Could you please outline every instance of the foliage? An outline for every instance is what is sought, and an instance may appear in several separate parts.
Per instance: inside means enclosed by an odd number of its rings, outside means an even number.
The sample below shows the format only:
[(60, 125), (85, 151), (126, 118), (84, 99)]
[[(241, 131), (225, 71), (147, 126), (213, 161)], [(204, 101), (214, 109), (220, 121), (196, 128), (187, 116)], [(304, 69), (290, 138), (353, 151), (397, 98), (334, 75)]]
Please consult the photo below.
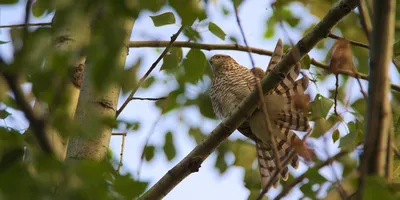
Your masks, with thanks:
[[(52, 28), (43, 27), (30, 30), (14, 29), (10, 31), (14, 53), (11, 63), (1, 63), (0, 72), (6, 70), (19, 75), (18, 85), (32, 85), (32, 90), (26, 93), (29, 103), (33, 95), (49, 105), (51, 112), (46, 123), (60, 132), (62, 136), (80, 135), (89, 137), (96, 133), (98, 124), (87, 124), (83, 126), (67, 116), (68, 88), (64, 87), (71, 74), (69, 66), (74, 66), (73, 60), (84, 52), (93, 59), (89, 61), (93, 67), (89, 78), (100, 93), (111, 87), (120, 87), (124, 95), (136, 88), (141, 68), (148, 68), (141, 59), (136, 60), (133, 64), (123, 70), (113, 65), (118, 58), (118, 48), (123, 45), (122, 39), (124, 35), (122, 20), (128, 16), (133, 17), (150, 19), (153, 26), (161, 28), (165, 26), (184, 25), (182, 40), (187, 40), (197, 43), (206, 42), (206, 34), (210, 34), (220, 42), (240, 43), (233, 34), (220, 27), (206, 8), (214, 5), (214, 1), (179, 0), (135, 1), (105, 1), (104, 5), (85, 0), (69, 0), (61, 2), (46, 0), (36, 0), (30, 9), (35, 18), (54, 15), (53, 10), (58, 11)], [(30, 129), (23, 131), (18, 130), (18, 126), (9, 126), (5, 123), (0, 129), (0, 198), (9, 199), (40, 199), (49, 198), (72, 199), (133, 199), (142, 194), (149, 185), (148, 180), (143, 180), (128, 173), (117, 173), (118, 158), (111, 156), (103, 161), (62, 162), (42, 154)], [(340, 83), (337, 95), (332, 85), (333, 75), (311, 65), (313, 59), (308, 55), (301, 61), (303, 73), (311, 77), (313, 90), (317, 93), (308, 106), (308, 115), (313, 124), (312, 141), (323, 141), (327, 135), (337, 144), (339, 149), (354, 152), (362, 143), (364, 136), (364, 120), (366, 112), (366, 101), (359, 95), (355, 95), (355, 79), (340, 76)], [(143, 94), (150, 94), (153, 88), (160, 85), (168, 85), (167, 98), (158, 100), (154, 104), (160, 111), (163, 118), (176, 119), (180, 117), (180, 110), (193, 109), (202, 116), (196, 121), (218, 122), (212, 108), (208, 93), (212, 74), (205, 51), (193, 48), (186, 51), (179, 47), (172, 47), (162, 59), (160, 72), (154, 71), (150, 77), (146, 79), (140, 90)], [(272, 15), (266, 19), (263, 36), (265, 40), (278, 36), (283, 27), (289, 30), (296, 30), (303, 35), (313, 28), (315, 24), (306, 25), (306, 19), (294, 10), (298, 9), (308, 11), (316, 20), (320, 20), (337, 1), (278, 0), (274, 3)], [(242, 136), (231, 138), (217, 148), (214, 165), (221, 175), (234, 167), (242, 169), (244, 173), (244, 185), (249, 191), (249, 199), (254, 199), (259, 193), (260, 183), (256, 160), (256, 152), (253, 142)], [(151, 162), (161, 154), (170, 162), (176, 163), (177, 158), (182, 158), (177, 145), (181, 137), (193, 137), (193, 145), (201, 142), (208, 134), (208, 130), (189, 120), (180, 120), (188, 128), (187, 135), (181, 136), (181, 132), (171, 129), (162, 134), (163, 142), (151, 144), (144, 147), (144, 162)], [(73, 24), (74, 31), (79, 30), (84, 20), (92, 20), (90, 38), (78, 48), (79, 52), (66, 50), (62, 52), (52, 50), (56, 42), (52, 40), (63, 27), (62, 24)], [(299, 188), (304, 198), (317, 199), (320, 193), (326, 194), (326, 188), (334, 191), (336, 183), (329, 180), (318, 169), (311, 167), (306, 173), (308, 178), (300, 184)], [(340, 33), (343, 37), (365, 43), (367, 40), (358, 22), (359, 18), (358, 13), (352, 13), (341, 21), (332, 32)], [(0, 120), (8, 120), (21, 111), (4, 80), (0, 76)], [(367, 196), (371, 198), (380, 197), (387, 199), (396, 198), (387, 181), (374, 177), (368, 177), (366, 185)], [(129, 119), (101, 119), (101, 123), (108, 123), (114, 130), (144, 134), (141, 125), (146, 117), (137, 120)], [(359, 72), (368, 73), (368, 50), (358, 47), (352, 47), (356, 67)], [(358, 158), (354, 156), (347, 156), (335, 162), (343, 167), (340, 177), (346, 180), (357, 167)], [(326, 56), (324, 62), (329, 63), (329, 52), (333, 42), (329, 38), (316, 45), (317, 50)], [(398, 144), (400, 132), (400, 109), (393, 109), (394, 132), (395, 140)], [(394, 58), (400, 61), (400, 31), (396, 29), (396, 43), (393, 48)], [(400, 93), (392, 92), (392, 103), (394, 108), (400, 108)], [(232, 18), (232, 10), (224, 6), (218, 11), (222, 16)], [(395, 180), (399, 180), (399, 161), (395, 160)], [(333, 112), (335, 95), (338, 100), (339, 116)], [(17, 0), (0, 1), (0, 6), (19, 3)], [(233, 0), (235, 8), (247, 1)], [(101, 6), (106, 14), (98, 18), (98, 10)], [(28, 158), (24, 147), (32, 149), (32, 155)], [(10, 41), (0, 41), (0, 45), (6, 45)], [(206, 26), (206, 31), (202, 30), (201, 26)], [(234, 159), (226, 159), (232, 154)], [(291, 174), (288, 182), (294, 179)], [(316, 163), (324, 161), (317, 158)], [(395, 5), (400, 9), (400, 2)]]

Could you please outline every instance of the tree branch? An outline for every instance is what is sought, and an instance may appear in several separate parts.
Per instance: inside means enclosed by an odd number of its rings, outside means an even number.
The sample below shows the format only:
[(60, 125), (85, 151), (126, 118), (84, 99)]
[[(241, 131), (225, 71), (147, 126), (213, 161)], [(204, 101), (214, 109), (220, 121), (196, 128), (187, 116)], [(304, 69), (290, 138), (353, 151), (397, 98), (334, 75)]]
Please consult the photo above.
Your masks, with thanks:
[(1, 25), (0, 28), (13, 28), (28, 27), (43, 26), (50, 26), (53, 24), (50, 22), (46, 23), (29, 23), (9, 25)]
[(370, 38), (371, 42), (370, 61), (370, 78), (368, 94), (369, 98), (368, 101), (365, 133), (364, 140), (364, 152), (361, 159), (360, 170), (359, 188), (357, 194), (357, 199), (362, 199), (364, 180), (366, 176), (370, 175), (385, 176), (386, 154), (388, 136), (390, 131), (391, 119), (391, 110), (389, 96), (389, 68), (392, 56), (392, 51), (394, 36), (395, 4), (396, 0), (374, 0), (374, 14), (372, 34)]
[[(173, 47), (178, 47), (198, 49), (209, 50), (207, 51), (214, 50), (231, 50), (247, 52), (249, 48), (252, 53), (263, 55), (271, 56), (273, 52), (271, 51), (259, 48), (249, 47), (247, 48), (246, 46), (235, 44), (202, 44), (190, 42), (182, 41), (176, 41), (170, 45)], [(156, 47), (167, 47), (170, 41), (130, 41), (128, 46), (131, 48)], [(364, 80), (368, 80), (368, 75), (362, 73), (349, 71), (345, 70), (338, 70), (339, 74), (350, 76), (355, 78), (359, 77)], [(329, 71), (329, 66), (326, 64), (318, 61), (312, 58), (310, 63), (315, 66)], [(391, 84), (391, 88), (396, 91), (400, 92), (400, 85)]]
[(144, 82), (145, 80), (148, 76), (154, 69), (161, 60), (168, 52), (172, 45), (176, 40), (180, 33), (183, 31), (184, 27), (183, 24), (178, 31), (174, 34), (171, 37), (171, 39), (168, 44), (164, 50), (156, 60), (151, 66), (148, 70), (139, 81), (135, 89), (132, 90), (128, 97), (125, 101), (117, 111), (116, 113), (116, 117), (120, 116), (119, 115), (127, 105), (132, 99), (131, 99), (136, 92), (141, 86)]
[[(228, 118), (224, 119), (212, 132), (181, 161), (167, 173), (140, 198), (145, 199), (160, 199), (167, 195), (170, 191), (186, 177), (190, 174), (197, 171), (204, 160), (240, 125), (251, 115), (256, 108), (258, 100), (258, 96), (257, 91), (253, 91), (231, 114)], [(276, 71), (273, 71), (262, 80), (263, 90), (265, 94), (271, 90), (284, 79), (286, 74), (292, 69), (294, 65), (298, 62), (321, 40), (327, 36), (330, 31), (339, 21), (356, 7), (357, 0), (343, 0), (331, 9), (327, 15), (313, 29), (290, 50), (276, 66)]]
[(46, 131), (45, 126), (46, 124), (44, 120), (38, 118), (33, 111), (25, 97), (22, 90), (18, 84), (18, 76), (7, 72), (4, 66), (5, 64), (2, 59), (0, 62), (0, 74), (2, 74), (12, 92), (13, 92), (16, 104), (19, 106), (28, 120), (35, 136), (38, 142), (40, 147), (45, 153), (49, 154), (53, 154), (53, 150), (50, 144), (49, 140), (46, 136)]
[(163, 100), (167, 99), (167, 97), (163, 97), (153, 98), (147, 98), (137, 97), (133, 97), (129, 99), (132, 100), (145, 100), (152, 101)]

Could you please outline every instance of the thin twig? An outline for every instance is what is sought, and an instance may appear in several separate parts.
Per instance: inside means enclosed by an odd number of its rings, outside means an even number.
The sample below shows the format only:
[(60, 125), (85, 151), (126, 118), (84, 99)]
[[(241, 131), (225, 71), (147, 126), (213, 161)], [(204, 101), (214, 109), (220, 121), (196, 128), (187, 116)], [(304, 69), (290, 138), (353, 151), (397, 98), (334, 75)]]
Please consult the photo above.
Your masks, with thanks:
[[(278, 172), (282, 172), (282, 169), (279, 152), (277, 147), (277, 143), (276, 139), (272, 134), (272, 130), (270, 120), (267, 109), (266, 104), (267, 102), (265, 101), (263, 92), (261, 84), (259, 79), (256, 75), (254, 70), (253, 75), (255, 79), (256, 85), (262, 108), (264, 115), (265, 124), (268, 132), (269, 133), (271, 134), (271, 142), (273, 149), (273, 151)], [(250, 59), (252, 64), (252, 68), (255, 68), (255, 63), (251, 53), (251, 49), (250, 49), (246, 39), (244, 31), (242, 27), (238, 13), (237, 6), (233, 5), (235, 12), (236, 20), (239, 28), (246, 47), (247, 47), (248, 53)]]
[(147, 98), (137, 97), (133, 97), (129, 99), (132, 100), (147, 100), (152, 101), (163, 100), (167, 99), (167, 97), (163, 97), (153, 98)]
[(340, 39), (346, 40), (347, 41), (351, 44), (355, 46), (362, 47), (368, 49), (370, 48), (369, 45), (359, 42), (345, 38), (331, 33), (329, 33), (328, 36), (329, 37), (333, 39), (339, 40)]
[(51, 22), (47, 22), (49, 23), (26, 23), (22, 24), (8, 25), (1, 25), (0, 28), (12, 28), (27, 27), (43, 26), (51, 26)]
[(122, 167), (123, 163), (123, 156), (124, 148), (126, 133), (122, 135), (121, 144), (120, 159), (118, 166), (116, 171), (119, 172), (121, 167)]
[[(294, 179), (291, 183), (288, 184), (284, 186), (282, 190), (274, 199), (274, 200), (278, 200), (282, 198), (286, 195), (287, 195), (289, 191), (293, 188), (299, 183), (303, 181), (307, 176), (308, 175), (308, 171), (307, 171), (302, 174)], [(334, 161), (347, 154), (349, 152), (343, 151), (341, 152), (340, 152), (334, 156), (329, 158), (325, 161), (322, 163), (318, 164), (313, 168), (316, 169), (320, 169), (330, 164)]]
[[(235, 44), (202, 44), (190, 42), (182, 41), (177, 41), (172, 43), (171, 47), (177, 47), (188, 48), (208, 50), (208, 51), (213, 50), (230, 50), (248, 52), (248, 48), (253, 53), (261, 55), (271, 56), (274, 52), (267, 50), (258, 48), (250, 47), (247, 48), (246, 46)], [(131, 41), (128, 46), (131, 48), (156, 47), (165, 47), (169, 45), (170, 41)], [(349, 71), (350, 70), (340, 70), (339, 68), (338, 73), (343, 75), (350, 76), (355, 78), (358, 76), (364, 80), (368, 80), (368, 75), (362, 73)], [(311, 57), (311, 64), (315, 66), (329, 71), (329, 66), (326, 64), (318, 61)], [(400, 92), (400, 85), (391, 84), (391, 89)]]
[(363, 28), (366, 35), (368, 39), (368, 41), (372, 41), (371, 40), (372, 25), (371, 20), (369, 16), (368, 11), (365, 7), (363, 0), (358, 0), (358, 8), (360, 15), (360, 19), (362, 27)]
[(339, 115), (337, 111), (337, 102), (338, 96), (339, 80), (339, 74), (335, 74), (335, 80), (336, 78), (335, 84), (335, 88), (334, 103), (334, 112), (338, 117)]
[(174, 34), (171, 36), (171, 40), (170, 41), (164, 50), (156, 60), (151, 66), (148, 70), (139, 81), (135, 89), (132, 90), (128, 97), (122, 105), (117, 111), (116, 113), (116, 117), (120, 116), (119, 115), (131, 100), (131, 99), (136, 92), (141, 86), (144, 82), (145, 80), (148, 76), (154, 69), (157, 65), (168, 52), (172, 45), (176, 40), (180, 33), (183, 31), (184, 27), (183, 24), (178, 31)]
[(126, 133), (112, 133), (112, 136), (125, 136), (128, 134)]

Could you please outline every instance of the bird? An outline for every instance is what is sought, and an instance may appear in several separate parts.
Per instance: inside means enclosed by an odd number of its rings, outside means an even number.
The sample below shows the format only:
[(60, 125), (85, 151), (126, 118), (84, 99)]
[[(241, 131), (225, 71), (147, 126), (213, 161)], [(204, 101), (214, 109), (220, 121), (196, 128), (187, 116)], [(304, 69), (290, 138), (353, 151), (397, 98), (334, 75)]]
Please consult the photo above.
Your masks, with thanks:
[[(288, 162), (295, 170), (299, 165), (299, 155), (306, 158), (310, 152), (306, 147), (297, 145), (300, 139), (293, 131), (294, 130), (306, 132), (310, 130), (308, 119), (303, 112), (293, 105), (293, 100), (298, 95), (303, 95), (308, 86), (309, 80), (305, 75), (297, 81), (301, 68), (300, 63), (297, 63), (293, 69), (287, 74), (283, 80), (268, 93), (264, 95), (264, 97), (271, 126), (271, 133), (267, 132), (263, 111), (258, 107), (249, 118), (238, 127), (238, 131), (255, 142), (259, 171), (261, 178), (261, 185), (263, 189), (270, 180), (277, 166), (275, 162), (271, 139), (275, 139), (281, 162), (287, 158), (293, 148), (296, 152), (295, 156)], [(210, 93), (210, 97), (213, 109), (216, 115), (221, 118), (226, 118), (256, 87), (256, 80), (260, 80), (273, 71), (277, 63), (281, 60), (283, 53), (283, 45), (280, 38), (277, 43), (266, 72), (260, 68), (254, 66), (251, 70), (241, 65), (229, 55), (221, 54), (213, 55), (209, 60), (213, 74)], [(288, 166), (282, 166), (280, 173), (272, 182), (273, 187), (277, 187), (281, 178), (286, 181), (288, 177)]]

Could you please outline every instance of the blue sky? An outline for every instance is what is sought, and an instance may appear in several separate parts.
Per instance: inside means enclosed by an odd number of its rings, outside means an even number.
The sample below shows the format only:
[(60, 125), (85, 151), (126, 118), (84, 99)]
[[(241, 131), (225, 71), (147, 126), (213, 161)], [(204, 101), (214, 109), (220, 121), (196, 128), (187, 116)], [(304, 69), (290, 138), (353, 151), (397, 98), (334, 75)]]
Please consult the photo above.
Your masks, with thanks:
[[(196, 142), (188, 136), (187, 132), (189, 127), (180, 121), (181, 117), (191, 124), (199, 126), (206, 132), (210, 132), (219, 122), (202, 118), (200, 114), (195, 107), (169, 113), (161, 117), (154, 130), (150, 139), (150, 144), (158, 144), (162, 146), (165, 132), (170, 130), (174, 131), (174, 139), (177, 149), (177, 156), (170, 163), (161, 152), (149, 163), (143, 163), (140, 178), (153, 184), (192, 150)], [(214, 167), (215, 155), (211, 155), (203, 164), (199, 172), (191, 175), (187, 178), (173, 190), (169, 194), (165, 199), (185, 199), (189, 197), (193, 199), (246, 199), (250, 192), (244, 187), (243, 178), (243, 170), (237, 167), (230, 167), (228, 171), (221, 176)], [(137, 132), (129, 132), (125, 142), (123, 171), (130, 172), (136, 177), (141, 152), (146, 139), (153, 125), (160, 115), (160, 110), (154, 106), (154, 102), (144, 101), (131, 101), (120, 117), (127, 120), (138, 121), (142, 124)], [(278, 29), (276, 36), (270, 39), (263, 39), (266, 19), (271, 15), (272, 10), (269, 1), (246, 0), (239, 9), (241, 21), (250, 46), (272, 50), (278, 38), (282, 38), (285, 43), (289, 41), (285, 36), (282, 31)], [(168, 40), (179, 28), (179, 24), (160, 27), (154, 27), (149, 16), (155, 13), (142, 12), (133, 29), (131, 40)], [(240, 39), (240, 33), (236, 23), (234, 15), (222, 16), (219, 11), (222, 5), (232, 11), (231, 1), (223, 0), (207, 7), (210, 19), (224, 30), (229, 35), (234, 35)], [(23, 23), (24, 11), (24, 0), (16, 5), (0, 7), (0, 25), (6, 25)], [(154, 49), (150, 48), (130, 49), (127, 61), (128, 67), (140, 57), (144, 58), (139, 73), (140, 77), (160, 54)], [(166, 84), (160, 83), (145, 91), (139, 90), (135, 96), (146, 97), (166, 96), (168, 92), (176, 86), (173, 80)], [(318, 20), (309, 14), (300, 4), (292, 5), (293, 14), (301, 17), (302, 27), (307, 27)], [(204, 51), (207, 57), (217, 53), (223, 53), (231, 55), (242, 65), (250, 67), (250, 61), (247, 53), (230, 51)], [(5, 123), (18, 129), (27, 128), (28, 124), (21, 113), (14, 111), (12, 118), (8, 118), (6, 122), (0, 121), (1, 126)], [(333, 144), (328, 133), (327, 145), (321, 140), (311, 140), (312, 145), (317, 149), (324, 148), (332, 155), (338, 151), (337, 144)], [(223, 41), (210, 33), (207, 28), (207, 22), (199, 28), (205, 43), (231, 43), (228, 39)], [(309, 92), (313, 98), (317, 92), (328, 96), (328, 90), (332, 88), (333, 79), (329, 78), (326, 83), (322, 83), (318, 89), (314, 85), (310, 86)], [(0, 54), (9, 61), (12, 57), (12, 43), (0, 45)], [(121, 141), (120, 136), (113, 136), (111, 142), (111, 147), (118, 159), (120, 151)], [(270, 57), (254, 55), (256, 65), (265, 69)], [(288, 29), (291, 39), (297, 43), (302, 34), (299, 30)], [(0, 41), (10, 41), (9, 29), (0, 29)], [(31, 18), (31, 23), (38, 22), (51, 22), (52, 14), (39, 19)], [(311, 51), (310, 56), (322, 61), (325, 55), (320, 51)], [(288, 194), (287, 199), (298, 198), (301, 194), (298, 189)], [(333, 181), (330, 167), (319, 171)], [(159, 66), (151, 73), (157, 77), (166, 77), (163, 73), (158, 70)], [(297, 175), (306, 170), (305, 164), (301, 164), (300, 168), (292, 172)], [(325, 159), (327, 155), (319, 150), (318, 156)], [(280, 188), (273, 190), (268, 194), (273, 197)], [(342, 167), (335, 165), (336, 173), (340, 173)], [(359, 98), (362, 94), (355, 94), (350, 98), (354, 99)], [(358, 90), (358, 85), (353, 81), (350, 87), (354, 87)], [(231, 137), (242, 137), (236, 131)], [(188, 40), (183, 36), (179, 36), (178, 40)], [(341, 136), (347, 132), (341, 127)], [(164, 9), (155, 14), (171, 10)], [(125, 97), (120, 98), (120, 105), (125, 98)], [(334, 41), (330, 41), (327, 45), (332, 45)], [(399, 80), (397, 76), (392, 80)], [(30, 86), (24, 86), (28, 90)], [(194, 92), (199, 88), (193, 88)], [(185, 53), (189, 49), (184, 49)]]

